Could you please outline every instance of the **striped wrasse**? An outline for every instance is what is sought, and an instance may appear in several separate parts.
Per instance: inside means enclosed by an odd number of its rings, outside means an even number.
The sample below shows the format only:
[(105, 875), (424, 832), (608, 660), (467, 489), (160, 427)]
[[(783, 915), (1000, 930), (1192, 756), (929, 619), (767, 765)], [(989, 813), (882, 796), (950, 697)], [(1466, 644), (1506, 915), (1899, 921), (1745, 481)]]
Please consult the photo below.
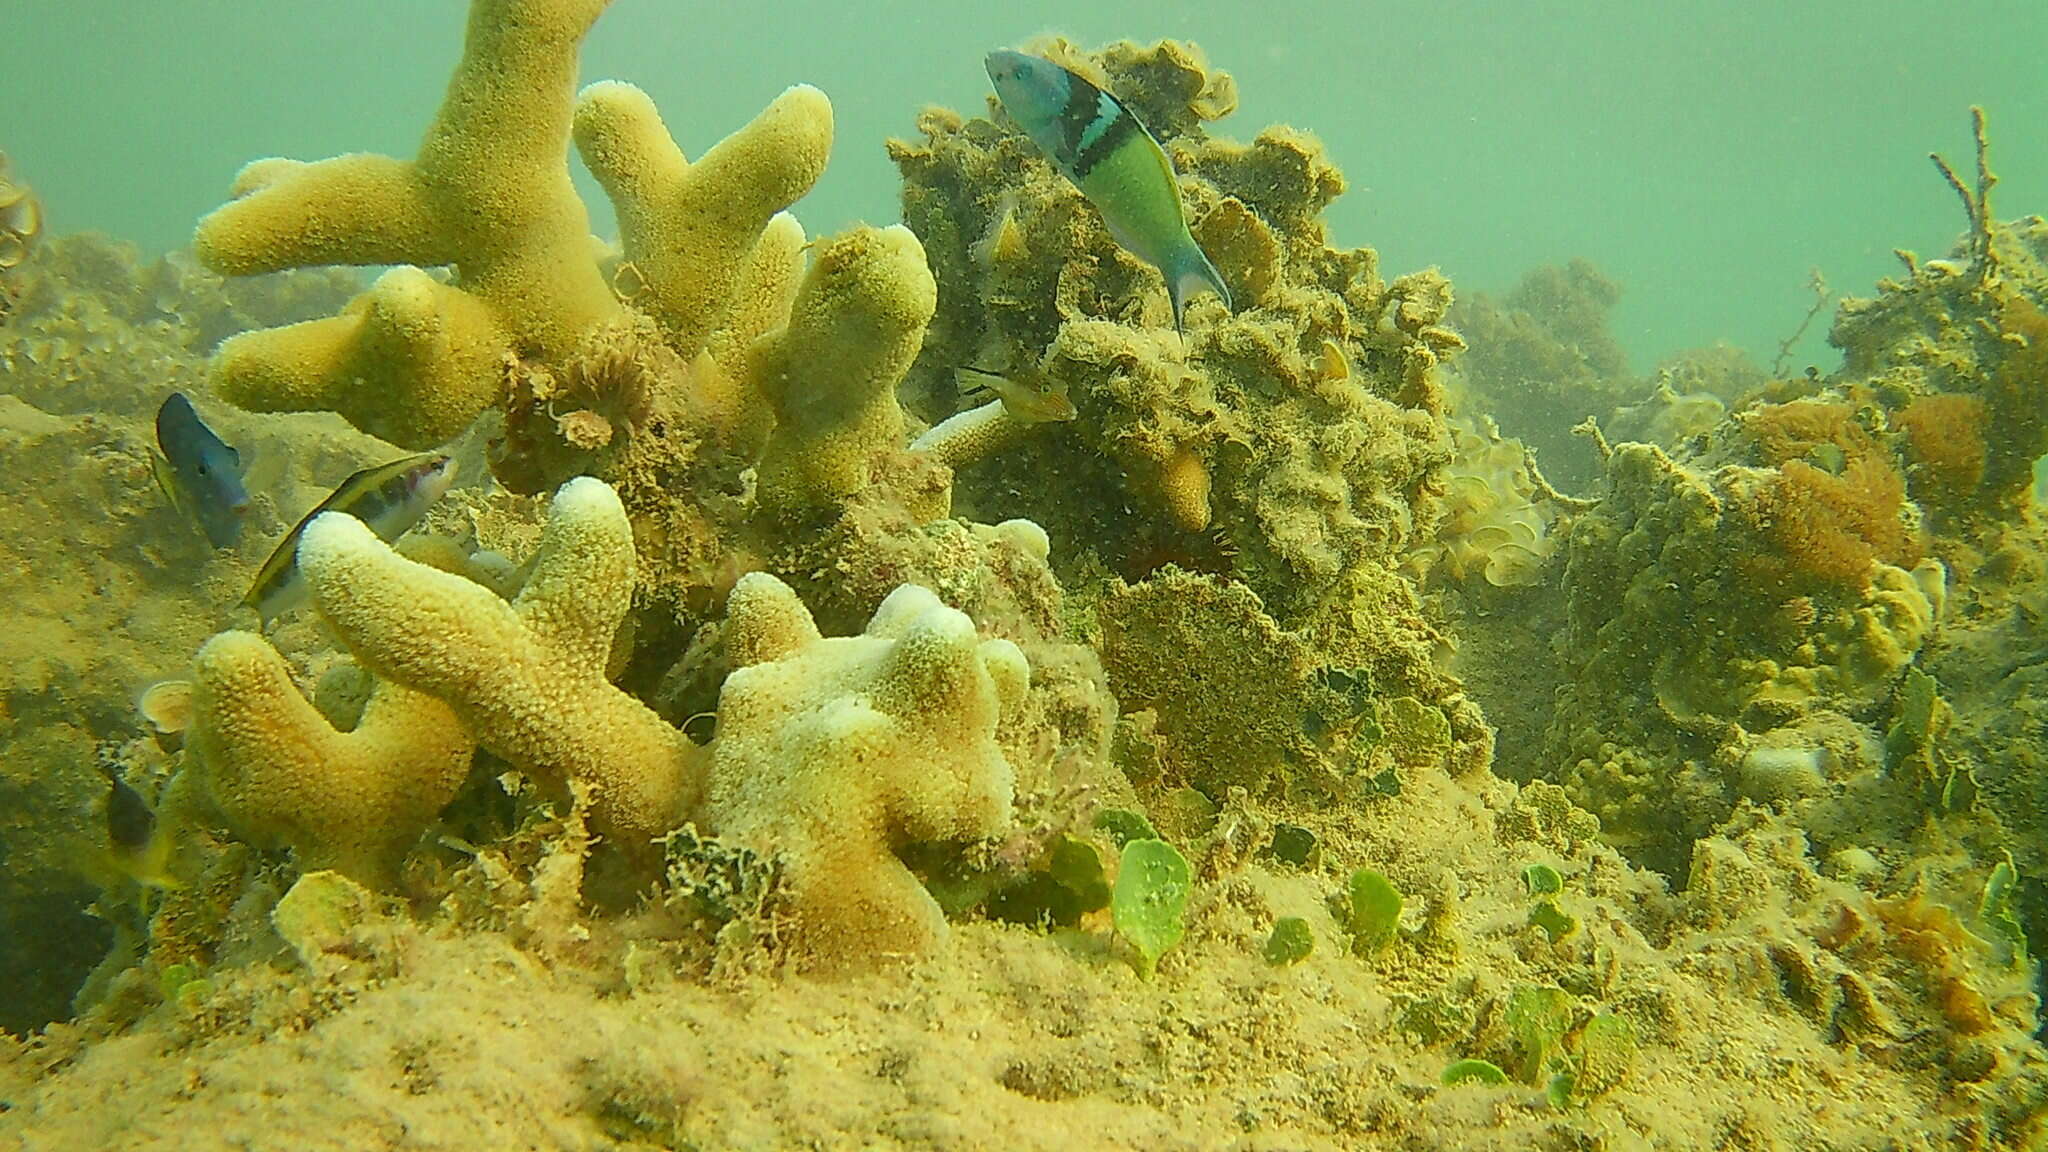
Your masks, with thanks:
[(428, 452), (357, 471), (299, 521), (283, 539), (260, 570), (243, 604), (257, 611), (265, 624), (306, 602), (307, 590), (296, 563), (298, 545), (306, 527), (322, 513), (339, 512), (356, 517), (388, 544), (410, 530), (454, 483), (457, 469), (451, 456)]
[(1116, 243), (1162, 271), (1178, 331), (1189, 296), (1204, 288), (1215, 291), (1229, 309), (1230, 296), (1221, 276), (1189, 231), (1172, 162), (1161, 145), (1120, 100), (1076, 73), (1040, 56), (1009, 50), (989, 52), (984, 63), (1004, 109), (1055, 166), (1097, 208)]

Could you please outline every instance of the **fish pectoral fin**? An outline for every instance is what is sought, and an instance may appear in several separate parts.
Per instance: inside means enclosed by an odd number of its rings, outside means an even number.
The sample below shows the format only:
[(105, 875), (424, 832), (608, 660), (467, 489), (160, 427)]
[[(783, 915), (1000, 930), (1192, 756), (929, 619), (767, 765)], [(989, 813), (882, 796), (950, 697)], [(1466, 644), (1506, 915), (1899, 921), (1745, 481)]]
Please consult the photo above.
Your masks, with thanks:
[(155, 451), (150, 451), (151, 472), (153, 479), (169, 505), (181, 515), (190, 516), (189, 511), (180, 497), (175, 475), (167, 459)]

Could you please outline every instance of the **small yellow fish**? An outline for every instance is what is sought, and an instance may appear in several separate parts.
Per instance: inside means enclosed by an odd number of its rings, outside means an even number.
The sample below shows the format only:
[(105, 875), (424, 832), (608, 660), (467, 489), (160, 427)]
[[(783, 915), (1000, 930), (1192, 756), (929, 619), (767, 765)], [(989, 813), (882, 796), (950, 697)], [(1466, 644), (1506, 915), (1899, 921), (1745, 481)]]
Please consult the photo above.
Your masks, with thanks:
[(415, 526), (431, 506), (452, 487), (456, 476), (456, 463), (446, 454), (425, 453), (356, 471), (293, 527), (262, 567), (242, 604), (256, 610), (265, 624), (306, 602), (307, 592), (296, 563), (296, 553), (303, 531), (313, 519), (325, 512), (341, 512), (356, 517), (388, 544)]
[[(103, 768), (110, 787), (104, 806), (108, 844), (103, 860), (105, 868), (113, 874), (149, 888), (174, 889), (181, 886), (170, 873), (171, 838), (161, 826), (156, 812), (146, 800), (113, 769)], [(104, 883), (109, 877), (101, 874), (100, 878)]]
[(959, 382), (964, 393), (987, 392), (1002, 401), (1005, 411), (1011, 418), (1027, 423), (1063, 422), (1075, 420), (1077, 412), (1064, 386), (1042, 378), (1028, 381), (1023, 377), (1039, 375), (1020, 373), (1005, 374), (963, 365)]

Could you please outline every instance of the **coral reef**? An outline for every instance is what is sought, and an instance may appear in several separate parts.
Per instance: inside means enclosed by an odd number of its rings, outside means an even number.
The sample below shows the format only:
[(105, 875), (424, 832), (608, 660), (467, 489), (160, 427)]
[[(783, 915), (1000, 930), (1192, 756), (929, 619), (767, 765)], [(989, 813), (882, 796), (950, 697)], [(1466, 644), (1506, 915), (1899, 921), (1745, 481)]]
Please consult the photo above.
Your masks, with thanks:
[[(1564, 658), (1540, 754), (1516, 773), (1551, 780), (1599, 819), (1599, 836), (1634, 861), (1682, 881), (1693, 912), (1673, 946), (1727, 952), (1730, 974), (1752, 965), (1732, 958), (1756, 950), (1763, 996), (1784, 996), (1838, 1041), (1913, 1049), (1957, 1073), (1958, 1096), (1984, 1104), (1963, 1122), (1972, 1139), (2026, 1146), (2042, 1117), (2035, 969), (1999, 941), (2024, 937), (2018, 920), (1992, 911), (1996, 872), (2011, 853), (2021, 873), (2045, 866), (2034, 842), (2040, 764), (2019, 734), (2039, 713), (2025, 621), (2044, 573), (2025, 557), (2040, 528), (2023, 514), (2042, 444), (2016, 398), (2040, 387), (2029, 363), (2028, 311), (2047, 285), (2038, 223), (1995, 224), (1983, 202), (1992, 180), (1980, 157), (1980, 186), (1964, 194), (1972, 229), (1951, 259), (1908, 262), (1909, 279), (1881, 283), (1877, 299), (1844, 301), (1832, 334), (1846, 358), (1837, 374), (1768, 382), (1740, 372), (1700, 388), (1734, 410), (1719, 420), (1708, 405), (1680, 438), (1635, 424), (1663, 444), (1614, 443), (1592, 430), (1605, 491), (1594, 507), (1570, 509), (1563, 586), (1568, 612), (1552, 648)], [(1481, 611), (1459, 617), (1464, 639), (1493, 629)], [(1487, 676), (1474, 689), (1490, 708), (1504, 682)], [(1665, 411), (1685, 394), (1665, 379)], [(1482, 639), (1481, 653), (1513, 649)]]
[[(512, 349), (561, 357), (593, 326), (616, 315), (617, 304), (591, 256), (587, 217), (560, 159), (569, 132), (578, 44), (605, 5), (604, 0), (494, 0), (472, 5), (465, 49), (443, 105), (412, 162), (362, 153), (311, 163), (272, 159), (253, 162), (236, 178), (232, 201), (201, 221), (193, 243), (200, 260), (218, 272), (243, 274), (322, 264), (396, 265), (339, 317), (237, 337), (222, 347), (212, 373), (215, 386), (229, 401), (264, 410), (321, 408), (339, 411), (364, 430), (406, 446), (427, 446), (452, 436), (498, 397), (502, 357)], [(421, 269), (453, 265), (456, 279), (444, 284)]]
[[(205, 258), (240, 270), (317, 260), (414, 259), (347, 305), (345, 274), (235, 282), (71, 237), (40, 247), (1, 339), (5, 589), (25, 617), (0, 708), (0, 961), (85, 939), (0, 1037), (0, 1136), (75, 1147), (188, 1143), (196, 1115), (226, 1142), (413, 1139), (543, 1146), (2032, 1147), (2048, 1139), (2048, 1073), (2035, 990), (2048, 570), (2017, 479), (2035, 440), (2043, 230), (1992, 222), (1982, 164), (1965, 245), (1838, 317), (1846, 368), (1784, 381), (1710, 348), (1629, 381), (1603, 319), (1614, 289), (1585, 266), (1546, 271), (1454, 333), (1449, 282), (1432, 270), (1384, 281), (1372, 250), (1333, 248), (1320, 216), (1345, 183), (1310, 135), (1278, 125), (1241, 144), (1210, 135), (1236, 88), (1188, 45), (1047, 48), (1119, 92), (1174, 153), (1196, 233), (1241, 305), (1199, 300), (1175, 334), (1162, 285), (1003, 121), (926, 112), (919, 143), (896, 143), (908, 224), (807, 242), (784, 208), (820, 175), (832, 125), (822, 96), (792, 88), (734, 137), (687, 164), (643, 93), (618, 83), (571, 92), (577, 48), (600, 0), (475, 0), (465, 57), (416, 160), (259, 161), (199, 236)], [(257, 406), (320, 406), (412, 442), (455, 431), (514, 491), (457, 491), (396, 549), (339, 514), (310, 523), (298, 555), (315, 607), (257, 639), (230, 615), (263, 542), (214, 555), (147, 492), (145, 415), (224, 338), (218, 392)], [(251, 514), (273, 536), (335, 476), (395, 452), (323, 415), (249, 415), (191, 389), (230, 443), (286, 460)], [(1528, 392), (1599, 399), (1569, 496), (1466, 402), (1546, 373)], [(67, 877), (66, 838), (102, 843), (111, 779), (171, 825), (174, 889)], [(181, 747), (131, 703), (197, 649), (195, 711)], [(620, 210), (621, 248), (592, 245), (564, 163), (572, 139)], [(992, 406), (957, 394), (961, 367), (1003, 377)]]
[(1901, 417), (1909, 435), (1908, 458), (1914, 465), (1915, 497), (1942, 511), (1976, 521), (2008, 516), (2027, 505), (2033, 483), (2033, 464), (2048, 448), (2048, 421), (2038, 401), (2048, 375), (2048, 317), (2041, 302), (2048, 297), (2048, 223), (2036, 216), (2006, 224), (1993, 218), (1989, 192), (1995, 184), (1983, 115), (1976, 111), (1976, 185), (1967, 188), (1944, 161), (1936, 164), (1962, 198), (1970, 229), (1950, 258), (1924, 261), (1901, 251), (1906, 278), (1881, 282), (1875, 298), (1844, 300), (1829, 337), (1844, 353), (1843, 378)]
[(1728, 771), (1753, 737), (1817, 711), (1858, 714), (1887, 699), (1891, 682), (1927, 640), (1945, 589), (1945, 573), (1937, 563), (1911, 572), (1874, 560), (1870, 543), (1852, 532), (1835, 507), (1820, 500), (1790, 526), (1781, 521), (1783, 472), (1733, 466), (1702, 473), (1647, 445), (1621, 444), (1607, 461), (1610, 495), (1571, 524), (1564, 581), (1570, 607), (1564, 648), (1570, 681), (1559, 695), (1544, 757), (1614, 837), (1656, 868), (1682, 870), (1687, 846), (1728, 815), (1737, 795)]
[(1431, 657), (1438, 637), (1417, 616), (1412, 592), (1395, 576), (1374, 590), (1356, 592), (1356, 620), (1325, 632), (1284, 630), (1242, 584), (1170, 569), (1137, 585), (1113, 584), (1096, 607), (1104, 665), (1122, 707), (1143, 719), (1144, 740), (1157, 749), (1160, 773), (1139, 781), (1153, 798), (1173, 786), (1193, 787), (1214, 801), (1223, 801), (1233, 788), (1351, 796), (1407, 755), (1389, 735), (1390, 712), (1404, 710), (1433, 715), (1445, 734), (1432, 759), (1443, 764), (1485, 762), (1491, 739), (1454, 682), (1434, 668)]

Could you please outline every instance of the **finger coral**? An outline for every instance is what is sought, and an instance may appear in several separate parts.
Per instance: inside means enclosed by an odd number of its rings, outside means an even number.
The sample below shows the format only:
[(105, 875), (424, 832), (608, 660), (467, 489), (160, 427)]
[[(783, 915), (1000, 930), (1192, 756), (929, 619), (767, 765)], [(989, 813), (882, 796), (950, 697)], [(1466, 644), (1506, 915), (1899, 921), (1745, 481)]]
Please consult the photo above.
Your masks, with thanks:
[(894, 389), (918, 353), (936, 305), (936, 287), (918, 239), (901, 225), (883, 229), (859, 227), (821, 245), (799, 287), (787, 326), (755, 343), (747, 369), (754, 388), (767, 399), (778, 420), (759, 466), (763, 507), (788, 513), (845, 499), (867, 485), (876, 455), (904, 447), (903, 417)]
[[(233, 200), (200, 221), (193, 245), (202, 262), (219, 272), (241, 275), (318, 264), (397, 265), (340, 316), (236, 337), (220, 348), (213, 370), (216, 388), (229, 401), (260, 410), (331, 408), (365, 430), (404, 445), (429, 445), (452, 435), (498, 397), (500, 362), (508, 351), (564, 355), (589, 328), (616, 315), (619, 308), (591, 256), (588, 220), (561, 160), (571, 116), (578, 45), (607, 0), (480, 0), (472, 6), (465, 48), (444, 103), (413, 161), (357, 153), (312, 163), (267, 158), (248, 165), (236, 181)], [(420, 268), (452, 264), (454, 281), (442, 284)]]
[[(629, 319), (599, 263), (585, 208), (572, 187), (564, 155), (572, 134), (619, 209), (634, 302), (656, 317), (688, 359), (740, 308), (755, 248), (772, 217), (807, 190), (823, 167), (831, 136), (830, 106), (814, 88), (792, 88), (743, 130), (687, 166), (644, 94), (626, 84), (595, 84), (577, 104), (577, 47), (609, 0), (474, 0), (463, 54), (441, 109), (413, 160), (358, 153), (312, 163), (275, 159), (253, 161), (236, 179), (232, 200), (200, 221), (193, 248), (208, 267), (233, 276), (318, 264), (395, 265), (338, 316), (240, 335), (221, 346), (212, 367), (215, 387), (229, 401), (258, 410), (328, 409), (393, 442), (417, 447), (444, 441), (501, 398), (507, 362), (528, 361), (560, 367), (591, 339)], [(421, 269), (450, 266), (446, 282)], [(596, 430), (571, 426), (571, 442)]]
[(592, 826), (632, 852), (675, 827), (694, 803), (701, 786), (701, 766), (689, 741), (640, 702), (612, 685), (605, 675), (613, 641), (629, 605), (634, 583), (634, 547), (624, 510), (610, 487), (585, 477), (563, 486), (553, 502), (530, 578), (510, 605), (480, 584), (404, 559), (353, 518), (329, 513), (307, 526), (298, 559), (316, 604), (361, 663), (378, 675), (446, 701), (490, 751), (550, 784), (579, 783), (590, 789)]
[(458, 789), (466, 775), (475, 743), (460, 720), (439, 700), (388, 682), (377, 684), (353, 730), (337, 731), (294, 685), (284, 660), (261, 636), (231, 630), (214, 637), (198, 652), (193, 722), (188, 737), (194, 781), (237, 837), (258, 845), (290, 847), (301, 870), (334, 869), (376, 886), (390, 883), (401, 859)]
[(1022, 702), (1031, 672), (1019, 649), (1004, 639), (979, 640), (973, 623), (920, 586), (902, 585), (884, 601), (860, 636), (824, 639), (790, 587), (762, 572), (743, 577), (730, 595), (728, 640), (737, 666), (723, 684), (705, 814), (716, 835), (780, 863), (795, 958), (805, 968), (833, 970), (930, 953), (946, 936), (944, 914), (894, 850), (905, 842), (986, 838), (1010, 822), (1015, 775), (994, 739), (998, 722)]
[(808, 85), (788, 89), (752, 122), (690, 164), (670, 138), (651, 99), (637, 87), (619, 82), (590, 85), (577, 100), (573, 133), (580, 155), (617, 207), (624, 257), (645, 289), (634, 302), (661, 321), (676, 351), (686, 358), (696, 356), (730, 311), (748, 258), (773, 217), (808, 191), (824, 169), (832, 138), (832, 109), (823, 93)]

